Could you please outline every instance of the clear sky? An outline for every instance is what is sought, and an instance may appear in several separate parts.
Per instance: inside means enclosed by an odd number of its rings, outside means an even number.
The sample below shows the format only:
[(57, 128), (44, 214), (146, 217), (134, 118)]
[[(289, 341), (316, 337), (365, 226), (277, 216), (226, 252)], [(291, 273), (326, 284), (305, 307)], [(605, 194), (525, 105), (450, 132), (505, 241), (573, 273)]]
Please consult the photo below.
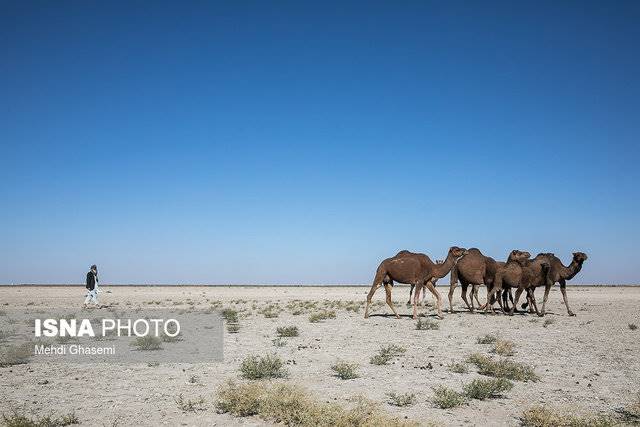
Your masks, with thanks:
[(640, 2), (531, 1), (301, 2), (154, 2), (8, 1), (0, 8), (0, 283), (82, 282), (89, 265), (98, 263), (105, 283), (370, 283), (379, 262), (402, 248), (427, 253), (434, 259), (444, 257), (449, 246), (477, 247), (501, 260), (513, 248), (554, 252), (567, 264), (574, 250), (590, 255), (576, 283), (640, 283), (634, 247), (639, 243)]

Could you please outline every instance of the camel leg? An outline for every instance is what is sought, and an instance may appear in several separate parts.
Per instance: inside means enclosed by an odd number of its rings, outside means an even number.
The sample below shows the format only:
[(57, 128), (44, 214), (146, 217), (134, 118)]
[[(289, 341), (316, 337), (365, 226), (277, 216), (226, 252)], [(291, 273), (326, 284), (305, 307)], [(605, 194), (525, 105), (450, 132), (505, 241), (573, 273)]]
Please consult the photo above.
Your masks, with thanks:
[(569, 316), (575, 316), (575, 313), (570, 309), (566, 293), (566, 282), (563, 278), (559, 283), (560, 283), (560, 288), (567, 311)]
[(508, 301), (509, 294), (511, 293), (511, 288), (507, 289), (509, 290), (506, 289), (502, 291), (502, 296), (501, 294), (502, 302), (503, 302), (501, 306), (506, 311), (510, 311), (510, 309)]
[(479, 308), (481, 308), (480, 306), (482, 305), (479, 300), (478, 296), (479, 292), (479, 285), (473, 285), (473, 292), (474, 296)]
[(426, 287), (430, 290), (433, 295), (437, 305), (437, 314), (440, 319), (443, 319), (443, 317), (441, 309), (441, 297), (439, 293), (435, 287), (433, 282), (432, 281), (428, 281), (427, 283), (426, 281)]
[(415, 286), (416, 285), (412, 284), (410, 286), (410, 292), (409, 299), (407, 303), (407, 305), (410, 305), (412, 301), (412, 295), (414, 291)]
[(531, 314), (535, 312), (535, 313), (539, 315), (539, 313), (537, 305), (533, 291), (534, 288), (530, 288), (532, 289), (530, 294), (528, 294), (528, 299), (530, 310), (529, 308), (529, 313)]
[(490, 289), (487, 295), (487, 301), (485, 304), (485, 312), (490, 312), (491, 314), (495, 314), (494, 310), (493, 305), (495, 302), (494, 298), (496, 293), (497, 292), (501, 291), (501, 283), (497, 284), (494, 283), (493, 287)]
[(414, 294), (412, 308), (413, 306), (412, 317), (415, 321), (417, 318), (417, 306), (420, 292), (422, 287), (420, 283), (419, 282), (415, 284), (416, 290)]
[(385, 286), (386, 298), (386, 302), (387, 304), (391, 309), (397, 319), (401, 318), (400, 317), (397, 312), (393, 304), (391, 294), (392, 285), (387, 283), (383, 286)]
[(368, 294), (366, 304), (364, 317), (365, 319), (369, 317), (369, 307), (372, 301), (373, 296), (377, 290), (382, 284), (382, 282), (378, 282), (376, 283), (374, 282)]
[[(464, 301), (468, 309), (473, 313), (474, 309), (473, 308), (469, 303), (468, 299), (467, 298), (467, 294), (468, 284), (463, 282), (462, 287), (462, 298)], [(471, 300), (473, 303), (473, 294), (471, 294)], [(473, 286), (471, 292), (473, 293)]]
[[(451, 283), (448, 295), (449, 303), (449, 312), (453, 314), (453, 308), (452, 303), (455, 289), (457, 284), (455, 283)], [(466, 302), (466, 297), (465, 293), (466, 293), (464, 286), (463, 289), (463, 298)]]
[(545, 315), (546, 305), (551, 287), (550, 285), (546, 285), (545, 287), (545, 291), (542, 308), (541, 313), (538, 315), (542, 317)]
[(517, 303), (524, 289), (519, 287), (518, 288), (516, 291), (515, 297), (515, 301), (514, 301), (511, 309), (509, 313), (510, 316), (513, 316), (515, 309)]

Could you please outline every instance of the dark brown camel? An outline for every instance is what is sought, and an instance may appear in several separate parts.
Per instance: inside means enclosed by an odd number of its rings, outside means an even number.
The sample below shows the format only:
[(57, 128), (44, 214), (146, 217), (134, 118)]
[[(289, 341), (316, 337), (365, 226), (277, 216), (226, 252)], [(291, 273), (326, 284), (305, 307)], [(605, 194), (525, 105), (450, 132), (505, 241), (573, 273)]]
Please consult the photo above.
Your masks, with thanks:
[(465, 253), (465, 249), (453, 246), (449, 249), (448, 256), (443, 264), (436, 264), (425, 254), (402, 251), (395, 256), (384, 260), (378, 268), (370, 291), (367, 297), (365, 312), (365, 319), (369, 316), (368, 312), (373, 296), (378, 288), (384, 284), (387, 303), (397, 318), (399, 318), (391, 299), (391, 290), (394, 281), (406, 284), (413, 284), (416, 288), (413, 303), (413, 317), (417, 319), (417, 302), (423, 286), (427, 287), (436, 298), (438, 316), (442, 319), (441, 304), (441, 296), (435, 288), (433, 282), (449, 273), (456, 260)]
[[(513, 287), (517, 288), (513, 305), (508, 314), (513, 315), (517, 303), (523, 291), (525, 291), (529, 294), (529, 289), (541, 281), (549, 281), (550, 264), (542, 259), (529, 260), (530, 254), (526, 252), (514, 250), (510, 254), (506, 264), (502, 267), (498, 268), (495, 275), (494, 283), (487, 297), (487, 306), (484, 311), (489, 310), (493, 312), (492, 302), (493, 298), (496, 293), (500, 294), (505, 287)], [(502, 302), (498, 299), (503, 312), (505, 312)]]
[[(536, 259), (541, 258), (550, 264), (550, 281), (536, 284), (536, 286), (545, 286), (545, 291), (541, 313), (538, 314), (543, 317), (544, 315), (550, 289), (556, 282), (560, 283), (560, 288), (563, 298), (564, 303), (567, 309), (569, 316), (575, 316), (569, 306), (566, 291), (566, 281), (572, 279), (581, 271), (583, 263), (589, 258), (584, 252), (574, 252), (572, 255), (572, 261), (568, 266), (564, 266), (561, 260), (552, 253), (542, 253), (537, 255)], [(533, 294), (535, 287), (531, 291), (532, 301), (535, 307), (535, 298)], [(522, 305), (523, 310), (527, 308), (527, 302)]]

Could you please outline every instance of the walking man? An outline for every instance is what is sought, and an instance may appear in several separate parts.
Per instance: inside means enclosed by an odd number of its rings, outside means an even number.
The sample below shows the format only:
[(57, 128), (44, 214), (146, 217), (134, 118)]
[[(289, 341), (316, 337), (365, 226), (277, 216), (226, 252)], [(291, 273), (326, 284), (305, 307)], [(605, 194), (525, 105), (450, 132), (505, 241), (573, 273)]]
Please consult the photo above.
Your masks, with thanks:
[(98, 299), (98, 274), (96, 265), (92, 265), (89, 271), (86, 276), (86, 288), (88, 291), (84, 303), (84, 307), (87, 308), (91, 302), (95, 307), (99, 308)]

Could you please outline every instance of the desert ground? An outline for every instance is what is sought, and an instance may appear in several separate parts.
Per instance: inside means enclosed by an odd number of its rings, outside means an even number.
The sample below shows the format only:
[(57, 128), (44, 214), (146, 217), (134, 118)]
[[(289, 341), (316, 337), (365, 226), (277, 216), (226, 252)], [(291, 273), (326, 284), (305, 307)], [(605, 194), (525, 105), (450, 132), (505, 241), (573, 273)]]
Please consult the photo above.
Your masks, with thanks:
[[(431, 295), (421, 310), (425, 320), (437, 322), (438, 329), (418, 330), (407, 306), (409, 287), (396, 285), (392, 296), (402, 318), (395, 319), (384, 302), (384, 290), (378, 290), (370, 319), (363, 318), (367, 287), (193, 287), (187, 286), (155, 287), (104, 286), (100, 299), (105, 309), (149, 306), (180, 307), (190, 310), (233, 309), (239, 312), (238, 332), (224, 331), (224, 361), (198, 364), (119, 364), (71, 365), (67, 363), (23, 363), (0, 368), (0, 413), (10, 414), (14, 411), (33, 416), (74, 412), (81, 424), (94, 426), (129, 425), (270, 425), (258, 417), (238, 417), (216, 411), (216, 391), (230, 379), (243, 384), (239, 366), (248, 355), (277, 354), (286, 364), (287, 378), (276, 380), (302, 386), (320, 401), (349, 405), (360, 394), (390, 415), (422, 425), (520, 425), (523, 411), (540, 404), (565, 414), (585, 416), (610, 415), (633, 402), (640, 390), (640, 332), (631, 325), (640, 325), (640, 287), (568, 287), (568, 297), (576, 317), (568, 316), (557, 287), (552, 290), (544, 319), (531, 314), (501, 315), (470, 314), (465, 308), (457, 287), (454, 302), (455, 314), (446, 313), (442, 321), (434, 317)], [(459, 391), (474, 378), (488, 378), (478, 373), (473, 363), (467, 363), (468, 373), (454, 373), (449, 367), (454, 363), (463, 363), (472, 353), (504, 358), (533, 367), (539, 381), (513, 381), (514, 387), (496, 399), (476, 400), (445, 410), (433, 404), (434, 387), (443, 385)], [(81, 309), (85, 291), (83, 287), (0, 286), (0, 309)], [(499, 356), (492, 353), (493, 344), (478, 344), (478, 338), (490, 334), (515, 343), (512, 355)], [(407, 349), (385, 365), (372, 365), (369, 360), (383, 346), (392, 344)], [(330, 367), (339, 360), (358, 364), (358, 378), (345, 380), (336, 377)], [(400, 408), (389, 403), (388, 393), (415, 393), (416, 402)], [(297, 325), (299, 336), (276, 340), (276, 327)], [(175, 401), (181, 393), (185, 399), (204, 399), (195, 410), (181, 410)], [(335, 317), (312, 323), (308, 317), (323, 310), (335, 312)], [(446, 309), (448, 287), (438, 287)], [(6, 328), (6, 316), (0, 316), (1, 327)], [(541, 302), (543, 292), (537, 291), (537, 299)], [(479, 298), (484, 301), (484, 289)]]

